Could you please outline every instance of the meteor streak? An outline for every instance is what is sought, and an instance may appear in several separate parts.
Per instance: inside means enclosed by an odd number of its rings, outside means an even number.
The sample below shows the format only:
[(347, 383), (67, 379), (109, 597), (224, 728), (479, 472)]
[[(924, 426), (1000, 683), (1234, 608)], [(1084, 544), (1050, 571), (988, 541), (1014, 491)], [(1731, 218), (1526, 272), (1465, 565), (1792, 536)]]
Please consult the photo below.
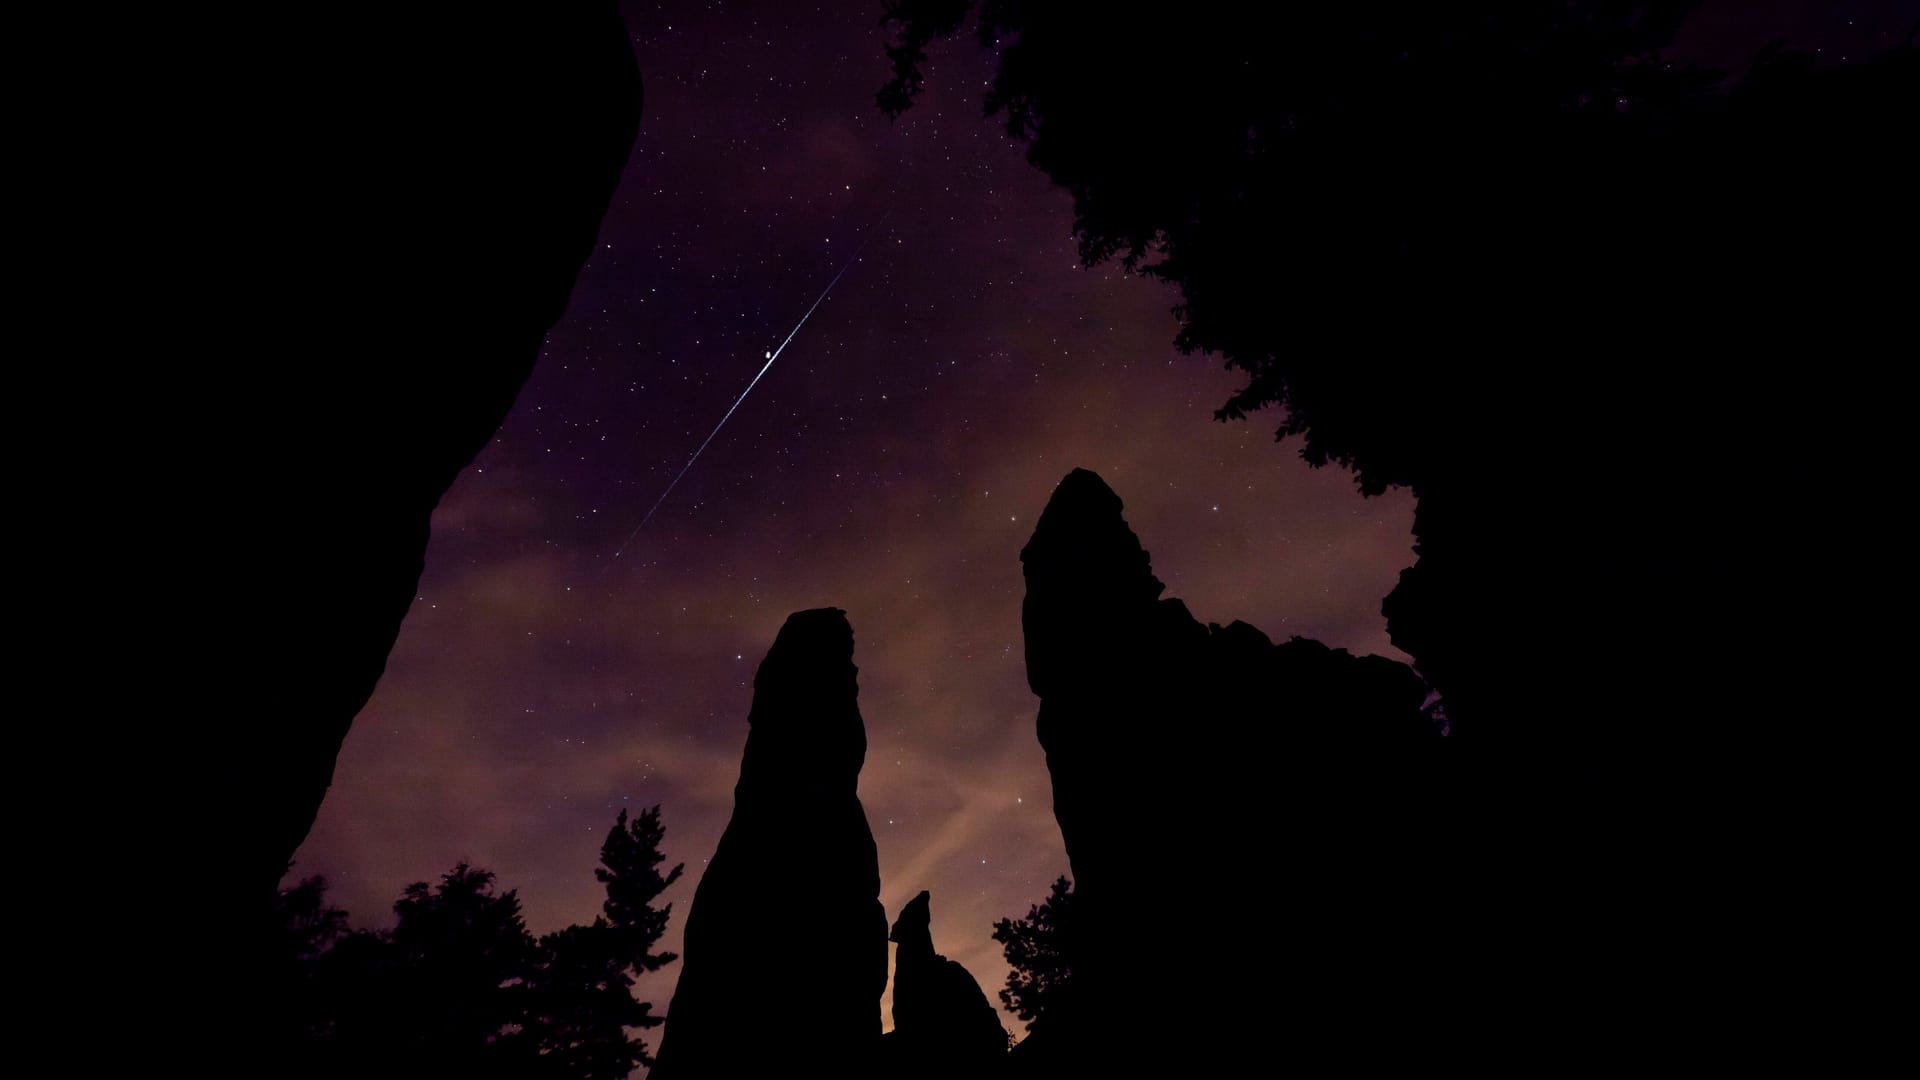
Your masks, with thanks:
[(766, 354), (766, 362), (723, 416), (713, 430), (701, 444), (614, 554), (614, 558), (619, 558), (691, 468), (757, 384), (839, 281), (857, 261), (873, 237), (891, 214), (890, 209), (869, 232), (867, 237), (830, 281), (787, 336), (776, 349)]

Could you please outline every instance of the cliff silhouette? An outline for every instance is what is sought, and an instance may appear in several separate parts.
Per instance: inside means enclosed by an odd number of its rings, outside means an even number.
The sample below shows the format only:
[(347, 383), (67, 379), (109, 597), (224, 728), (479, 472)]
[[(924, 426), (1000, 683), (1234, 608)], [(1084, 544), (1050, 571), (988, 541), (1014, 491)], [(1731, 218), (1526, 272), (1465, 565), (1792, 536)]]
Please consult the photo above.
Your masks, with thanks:
[[(624, 25), (612, 3), (587, 3), (462, 23), (403, 14), (328, 60), (357, 68), (353, 87), (293, 91), (335, 143), (312, 151), (336, 171), (277, 194), (318, 208), (312, 257), (331, 273), (331, 251), (359, 260), (353, 278), (301, 283), (339, 302), (319, 327), (285, 328), (290, 354), (280, 358), (300, 388), (264, 411), (231, 413), (219, 418), (239, 453), (213, 475), (230, 504), (255, 518), (244, 535), (271, 534), (263, 552), (232, 552), (230, 589), (202, 581), (208, 595), (245, 603), (251, 635), (270, 644), (243, 688), (274, 687), (273, 694), (236, 693), (207, 717), (216, 737), (245, 735), (251, 751), (244, 765), (210, 775), (220, 803), (249, 807), (246, 815), (223, 814), (224, 858), (235, 886), (268, 896), (311, 825), (352, 719), (370, 696), (419, 583), (433, 507), (496, 430), (531, 371), (546, 330), (560, 317), (637, 133), (641, 103), (640, 78)], [(459, 88), (457, 108), (434, 108), (447, 87)], [(256, 719), (261, 700), (278, 701), (271, 724)], [(264, 310), (301, 320), (284, 300)], [(429, 108), (436, 123), (423, 129), (413, 116)], [(278, 596), (271, 606), (251, 602), (260, 590)], [(282, 76), (289, 84), (310, 74), (296, 67)]]
[[(1428, 686), (1405, 665), (1296, 638), (1277, 645), (1247, 623), (1203, 624), (1164, 591), (1116, 496), (1095, 473), (1075, 469), (1057, 487), (1022, 554), (1027, 585), (1023, 614), (1029, 684), (1041, 701), (1036, 727), (1053, 781), (1054, 806), (1073, 870), (1076, 926), (1073, 1007), (1044, 1016), (1018, 1056), (1026, 1069), (1084, 1067), (1115, 1076), (1230, 1067), (1270, 1039), (1271, 1017), (1280, 1013), (1304, 1022), (1303, 1041), (1332, 1040), (1380, 1017), (1374, 1008), (1356, 1014), (1348, 999), (1385, 964), (1431, 928), (1416, 917), (1447, 811), (1435, 801), (1450, 748), (1425, 708)], [(1143, 928), (1165, 925), (1182, 868), (1250, 864), (1264, 879), (1250, 913), (1268, 929), (1243, 946), (1232, 929), (1223, 940), (1157, 945), (1143, 939)], [(1141, 986), (1220, 988), (1206, 997), (1212, 1036), (1158, 1048), (1142, 1045), (1137, 1028)], [(1200, 906), (1177, 917), (1209, 924), (1213, 898), (1195, 897)]]
[[(405, 4), (379, 13), (256, 10), (214, 28), (212, 13), (128, 36), (165, 63), (121, 102), (138, 120), (114, 138), (116, 159), (156, 163), (136, 185), (151, 210), (134, 243), (144, 304), (160, 309), (146, 330), (188, 358), (145, 367), (160, 387), (121, 431), (144, 470), (167, 479), (120, 512), (131, 520), (167, 523), (145, 639), (158, 645), (157, 676), (195, 702), (188, 723), (139, 726), (134, 799), (150, 810), (170, 839), (150, 869), (180, 883), (177, 921), (213, 929), (165, 964), (188, 981), (172, 998), (182, 1009), (236, 1017), (240, 1038), (177, 1048), (203, 1070), (258, 1069), (257, 987), (277, 883), (313, 822), (347, 731), (374, 688), (417, 590), (434, 506), (494, 432), (514, 401), (589, 252), (638, 130), (642, 87), (628, 32), (611, 0), (459, 12)], [(170, 1047), (195, 1025), (183, 1018), (159, 1036)]]

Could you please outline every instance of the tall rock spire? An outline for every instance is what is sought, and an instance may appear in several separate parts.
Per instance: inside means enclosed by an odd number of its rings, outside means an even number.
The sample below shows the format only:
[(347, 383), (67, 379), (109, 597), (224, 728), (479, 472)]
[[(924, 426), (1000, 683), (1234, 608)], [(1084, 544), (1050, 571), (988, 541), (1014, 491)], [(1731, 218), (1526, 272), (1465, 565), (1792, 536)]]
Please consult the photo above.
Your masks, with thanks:
[(697, 888), (686, 923), (682, 976), (671, 1004), (652, 1080), (787, 1075), (805, 1062), (828, 1062), (839, 1075), (863, 1076), (879, 1041), (880, 1001), (887, 977), (887, 923), (880, 903), (876, 847), (856, 790), (867, 742), (858, 704), (852, 630), (842, 610), (826, 608), (790, 615), (755, 676), (755, 694), (733, 816)]

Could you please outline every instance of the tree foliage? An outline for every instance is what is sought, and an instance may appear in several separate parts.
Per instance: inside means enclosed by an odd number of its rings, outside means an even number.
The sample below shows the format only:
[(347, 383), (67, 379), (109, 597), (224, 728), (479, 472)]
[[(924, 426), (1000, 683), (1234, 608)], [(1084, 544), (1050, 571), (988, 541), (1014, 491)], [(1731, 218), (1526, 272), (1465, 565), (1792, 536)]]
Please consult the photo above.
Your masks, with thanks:
[(640, 971), (652, 972), (678, 958), (672, 953), (654, 954), (650, 951), (664, 933), (672, 906), (653, 907), (657, 897), (681, 877), (685, 864), (676, 865), (664, 875), (658, 870), (666, 858), (659, 849), (665, 835), (657, 806), (646, 810), (629, 825), (624, 809), (601, 849), (601, 866), (595, 870), (595, 878), (605, 887), (607, 898), (603, 906), (605, 920), (622, 935), (630, 964)]
[(672, 905), (653, 906), (662, 892), (680, 878), (685, 865), (679, 864), (663, 875), (658, 868), (666, 859), (658, 848), (665, 835), (656, 806), (629, 823), (624, 809), (603, 845), (595, 877), (607, 890), (602, 915), (586, 926), (572, 926), (539, 940), (540, 962), (526, 984), (532, 1000), (526, 1032), (550, 1066), (552, 1077), (625, 1077), (636, 1064), (652, 1064), (644, 1040), (626, 1035), (627, 1029), (652, 1029), (665, 1021), (651, 1013), (651, 1003), (637, 1001), (630, 992), (636, 975), (660, 969), (678, 958), (676, 954), (652, 952), (667, 927)]
[(346, 912), (325, 905), (326, 882), (322, 876), (310, 876), (291, 887), (280, 891), (275, 903), (275, 921), (283, 932), (281, 951), (286, 958), (296, 961), (310, 961), (322, 954), (349, 930)]
[[(885, 9), (892, 77), (878, 95), (882, 110), (898, 116), (924, 87), (928, 44), (956, 33), (977, 6), (977, 37), (1000, 61), (984, 103), (1027, 148), (1028, 160), (1071, 194), (1079, 253), (1088, 264), (1113, 259), (1178, 288), (1179, 348), (1214, 355), (1249, 378), (1216, 414), (1230, 420), (1276, 404), (1284, 410), (1279, 435), (1301, 437), (1303, 457), (1352, 467), (1364, 492), (1434, 481), (1463, 458), (1510, 451), (1527, 433), (1574, 430), (1609, 411), (1558, 416), (1563, 385), (1577, 407), (1592, 400), (1599, 373), (1543, 369), (1518, 410), (1509, 369), (1492, 379), (1435, 351), (1436, 342), (1480, 349), (1551, 339), (1571, 315), (1617, 321), (1625, 309), (1620, 282), (1634, 280), (1633, 300), (1700, 292), (1699, 258), (1751, 244), (1759, 267), (1787, 256), (1756, 226), (1782, 205), (1770, 178), (1820, 159), (1830, 142), (1846, 155), (1862, 153), (1834, 122), (1892, 134), (1896, 92), (1912, 86), (1911, 45), (1871, 70), (1818, 72), (1789, 56), (1767, 56), (1730, 92), (1720, 74), (1677, 62), (1664, 50), (1698, 0), (1391, 0), (1362, 4), (1285, 5), (1255, 24), (1247, 6), (1207, 0), (1141, 6), (1123, 18), (1088, 0), (893, 0)], [(1801, 124), (1796, 114), (1838, 94), (1846, 97), (1824, 122)]]
[(1073, 894), (1071, 881), (1063, 875), (1053, 883), (1048, 898), (1032, 906), (1027, 916), (1018, 920), (1003, 918), (994, 924), (993, 939), (1003, 946), (1005, 958), (1012, 969), (998, 995), (1003, 1006), (1032, 1028), (1037, 1020), (1064, 997), (1071, 983), (1072, 963)]
[(667, 926), (672, 907), (655, 903), (683, 872), (681, 864), (662, 874), (660, 811), (655, 806), (630, 822), (624, 809), (602, 846), (596, 877), (608, 891), (602, 916), (537, 938), (526, 927), (516, 891), (498, 889), (494, 874), (462, 862), (434, 883), (408, 885), (395, 906), (396, 923), (390, 931), (348, 930), (344, 913), (325, 906), (323, 880), (312, 877), (281, 893), (287, 1010), (300, 1016), (289, 1028), (294, 1071), (326, 1076), (352, 1073), (505, 1076), (560, 1080), (618, 1080), (652, 1060), (640, 1033), (664, 1022), (632, 994), (636, 976), (674, 962), (676, 954), (654, 951)]

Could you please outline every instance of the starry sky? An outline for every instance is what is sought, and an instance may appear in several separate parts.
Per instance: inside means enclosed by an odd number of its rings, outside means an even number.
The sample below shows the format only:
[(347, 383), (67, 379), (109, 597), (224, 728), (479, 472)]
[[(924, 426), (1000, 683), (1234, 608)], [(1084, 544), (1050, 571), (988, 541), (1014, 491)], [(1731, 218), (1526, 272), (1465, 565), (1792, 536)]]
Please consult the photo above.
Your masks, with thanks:
[[(1161, 578), (1203, 621), (1247, 620), (1278, 640), (1294, 634), (1393, 657), (1378, 606), (1411, 556), (1410, 497), (1361, 498), (1344, 472), (1310, 469), (1271, 436), (1277, 417), (1223, 425), (1210, 416), (1236, 384), (1215, 362), (1175, 352), (1171, 291), (1113, 268), (1082, 269), (1070, 237), (1071, 207), (978, 105), (992, 62), (968, 43), (936, 50), (927, 94), (898, 122), (879, 114), (873, 96), (887, 76), (877, 3), (624, 4), (647, 91), (641, 133), (592, 257), (513, 412), (436, 511), (425, 574), (381, 684), (345, 742), (332, 788), (291, 875), (323, 874), (356, 925), (387, 925), (401, 887), (470, 860), (518, 891), (534, 933), (591, 919), (604, 896), (591, 873), (617, 809), (662, 805), (668, 858), (687, 863), (665, 947), (677, 949), (686, 905), (729, 816), (756, 666), (789, 612), (830, 604), (853, 622), (869, 751), (859, 790), (877, 842), (888, 919), (920, 889), (932, 890), (934, 945), (969, 968), (991, 996), (1007, 974), (990, 923), (1025, 911), (1067, 867), (1021, 659), (1019, 552), (1055, 483), (1076, 465), (1097, 470), (1120, 494)], [(865, 242), (860, 258), (618, 560), (613, 554), (828, 282)], [(638, 992), (664, 1012), (679, 965), (642, 980)]]

